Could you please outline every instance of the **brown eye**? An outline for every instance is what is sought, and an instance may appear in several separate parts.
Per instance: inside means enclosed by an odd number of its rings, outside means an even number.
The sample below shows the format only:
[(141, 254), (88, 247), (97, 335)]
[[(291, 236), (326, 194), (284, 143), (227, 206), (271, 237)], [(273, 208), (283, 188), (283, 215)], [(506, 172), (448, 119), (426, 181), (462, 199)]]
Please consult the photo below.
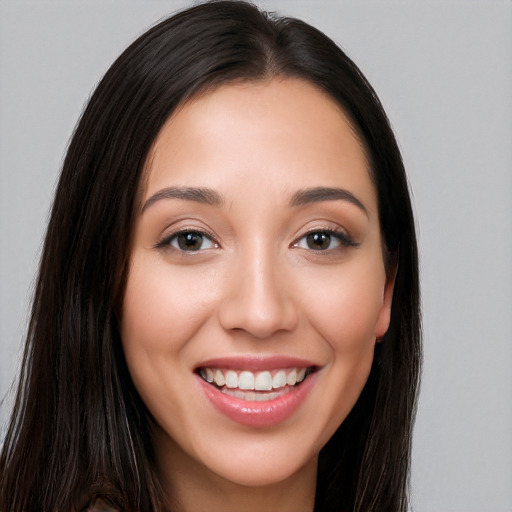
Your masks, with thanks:
[(168, 244), (177, 249), (183, 251), (196, 251), (213, 248), (214, 244), (213, 241), (206, 235), (199, 232), (187, 231), (176, 234), (170, 238)]
[(325, 250), (334, 248), (340, 246), (340, 240), (333, 237), (330, 233), (326, 232), (316, 232), (308, 234), (305, 238), (308, 249), (317, 250)]
[(355, 242), (351, 236), (341, 231), (334, 231), (325, 229), (325, 230), (312, 231), (301, 238), (295, 243), (294, 242), (293, 247), (311, 250), (319, 252), (324, 251), (336, 250), (342, 247), (357, 247), (359, 244)]

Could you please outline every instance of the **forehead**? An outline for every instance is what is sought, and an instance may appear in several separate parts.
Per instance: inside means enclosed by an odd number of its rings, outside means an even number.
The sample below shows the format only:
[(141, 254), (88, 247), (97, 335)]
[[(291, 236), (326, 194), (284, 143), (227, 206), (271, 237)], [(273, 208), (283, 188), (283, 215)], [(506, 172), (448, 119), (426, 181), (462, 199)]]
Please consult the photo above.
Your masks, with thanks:
[(288, 189), (291, 195), (294, 189), (316, 186), (344, 186), (363, 193), (370, 202), (376, 201), (364, 148), (350, 120), (334, 100), (314, 85), (299, 79), (275, 78), (266, 82), (228, 84), (190, 100), (174, 113), (163, 127), (154, 144), (146, 165), (146, 184), (143, 196), (147, 197), (164, 187), (172, 185), (207, 186), (237, 193), (237, 185), (264, 180), (268, 191)]

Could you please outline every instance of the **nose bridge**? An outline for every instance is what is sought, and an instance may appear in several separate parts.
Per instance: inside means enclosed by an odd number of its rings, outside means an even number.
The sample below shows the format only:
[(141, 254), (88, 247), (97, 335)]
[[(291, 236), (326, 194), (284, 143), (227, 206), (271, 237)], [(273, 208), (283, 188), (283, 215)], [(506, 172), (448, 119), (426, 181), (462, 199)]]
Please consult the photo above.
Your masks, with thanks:
[(286, 283), (283, 264), (275, 248), (268, 244), (255, 242), (241, 254), (236, 264), (231, 268), (229, 291), (222, 304), (220, 317), (223, 328), (243, 330), (257, 338), (263, 338), (268, 337), (278, 331), (292, 331), (296, 325), (298, 317), (290, 287)]

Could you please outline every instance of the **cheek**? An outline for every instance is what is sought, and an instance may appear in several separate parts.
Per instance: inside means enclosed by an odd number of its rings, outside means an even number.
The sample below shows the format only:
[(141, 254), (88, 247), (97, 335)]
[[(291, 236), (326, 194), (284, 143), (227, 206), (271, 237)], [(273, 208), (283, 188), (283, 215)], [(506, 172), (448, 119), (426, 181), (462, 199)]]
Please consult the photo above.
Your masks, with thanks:
[(373, 361), (376, 339), (375, 332), (383, 302), (384, 279), (374, 275), (370, 276), (365, 272), (359, 273), (355, 271), (339, 274), (337, 279), (326, 280), (323, 287), (323, 293), (310, 293), (308, 309), (310, 322), (328, 346), (329, 362), (325, 370), (325, 379), (326, 385), (322, 400), (326, 411), (330, 411), (330, 417), (326, 420), (323, 440), (327, 440), (345, 419), (361, 394), (370, 373)]
[[(164, 381), (170, 389), (174, 386), (173, 380), (168, 382), (170, 373), (176, 376), (190, 373), (189, 362), (184, 355), (196, 333), (211, 316), (212, 304), (214, 300), (211, 293), (203, 285), (209, 279), (194, 279), (185, 271), (173, 272), (168, 265), (140, 257), (133, 260), (129, 274), (123, 303), (121, 323), (121, 336), (124, 353), (132, 380), (146, 404), (150, 405), (154, 397), (165, 398), (160, 396)], [(201, 287), (204, 293), (200, 293)]]
[(339, 272), (328, 274), (319, 280), (317, 275), (316, 286), (305, 286), (302, 295), (304, 299), (303, 309), (307, 312), (310, 322), (329, 344), (334, 356), (339, 352), (352, 352), (366, 351), (373, 348), (375, 341), (375, 330), (382, 312), (385, 282), (384, 272), (376, 272), (365, 266), (354, 266), (341, 269)]
[(204, 293), (198, 293), (204, 280), (191, 278), (186, 272), (171, 272), (168, 266), (150, 261), (146, 262), (142, 259), (133, 263), (128, 279), (123, 303), (122, 318), (122, 339), (125, 350), (131, 349), (134, 344), (143, 347), (158, 349), (160, 344), (162, 350), (166, 348), (176, 350), (189, 339), (200, 325), (203, 318), (212, 301), (211, 294), (203, 289)]
[[(180, 383), (190, 376), (191, 363), (187, 350), (193, 343), (194, 335), (211, 316), (213, 296), (203, 287), (204, 293), (199, 293), (204, 279), (194, 279), (186, 270), (174, 271), (166, 264), (136, 255), (133, 259), (129, 273), (123, 303), (121, 323), (121, 336), (123, 349), (130, 374), (137, 391), (148, 408), (159, 424), (171, 427), (167, 422), (169, 412), (172, 417), (181, 418), (185, 415), (183, 404), (187, 403), (188, 390), (183, 390)], [(182, 397), (182, 401), (175, 397)]]

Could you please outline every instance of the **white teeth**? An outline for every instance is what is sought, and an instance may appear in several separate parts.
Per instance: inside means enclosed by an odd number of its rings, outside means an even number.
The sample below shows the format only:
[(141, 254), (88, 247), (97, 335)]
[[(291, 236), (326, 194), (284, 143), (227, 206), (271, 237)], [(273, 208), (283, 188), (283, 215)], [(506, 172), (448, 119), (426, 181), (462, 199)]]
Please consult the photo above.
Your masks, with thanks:
[(272, 382), (272, 386), (274, 389), (278, 389), (284, 387), (286, 384), (287, 379), (286, 374), (284, 370), (279, 370), (275, 375)]
[(255, 385), (254, 389), (261, 391), (270, 391), (272, 388), (272, 382), (273, 380), (271, 375), (269, 371), (263, 371), (258, 374), (255, 380)]
[(301, 382), (305, 379), (307, 372), (306, 368), (279, 369), (273, 376), (271, 371), (261, 371), (256, 373), (246, 370), (238, 372), (233, 370), (224, 371), (220, 369), (206, 368), (201, 368), (199, 373), (204, 380), (210, 383), (214, 383), (220, 388), (226, 387), (231, 390), (239, 389), (244, 396), (251, 396), (246, 400), (260, 400), (259, 396), (263, 395), (262, 401), (268, 399), (264, 397), (269, 393), (256, 393), (254, 398), (249, 394), (241, 391), (262, 391), (281, 390), (286, 386), (293, 386)]
[(222, 387), (225, 383), (225, 379), (223, 373), (220, 371), (222, 370), (217, 369), (215, 372), (214, 377), (214, 381), (217, 386)]
[(254, 391), (250, 391), (245, 393), (243, 399), (250, 401), (255, 401), (256, 399), (256, 394)]
[(279, 392), (263, 393), (257, 393), (253, 391), (243, 391), (224, 388), (221, 391), (226, 394), (243, 400), (250, 401), (258, 401), (258, 402), (274, 400), (280, 396), (282, 396), (287, 393), (290, 389), (284, 389)]
[(288, 375), (286, 379), (286, 381), (287, 385), (292, 386), (296, 384), (297, 380), (297, 372), (294, 368)]
[(255, 378), (253, 373), (248, 371), (245, 371), (241, 372), (238, 378), (238, 387), (243, 390), (254, 390), (255, 388)]
[(226, 382), (226, 386), (231, 389), (237, 388), (238, 386), (238, 377), (235, 371), (229, 370), (226, 374), (225, 380)]
[[(267, 400), (273, 400), (280, 396), (283, 396), (279, 393), (275, 392), (271, 393), (269, 393), (267, 397)], [(263, 399), (262, 397), (260, 401), (263, 401)], [(285, 392), (284, 394), (286, 394)]]

